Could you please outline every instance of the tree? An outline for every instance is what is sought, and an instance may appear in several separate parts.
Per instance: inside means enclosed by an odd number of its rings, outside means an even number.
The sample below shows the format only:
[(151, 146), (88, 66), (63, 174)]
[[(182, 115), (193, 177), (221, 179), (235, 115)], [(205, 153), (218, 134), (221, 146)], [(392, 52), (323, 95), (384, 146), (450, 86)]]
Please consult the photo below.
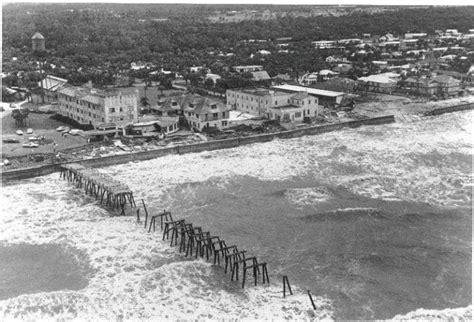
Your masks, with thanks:
[(204, 82), (204, 85), (206, 88), (210, 88), (214, 87), (215, 83), (214, 82), (211, 78), (207, 78)]
[(28, 117), (29, 110), (27, 109), (23, 109), (19, 108), (12, 111), (12, 116), (15, 120), (16, 125), (19, 126), (24, 126), (26, 125), (26, 121)]
[(141, 98), (140, 101), (141, 105), (147, 107), (145, 106), (149, 106), (149, 101), (147, 97), (145, 96)]

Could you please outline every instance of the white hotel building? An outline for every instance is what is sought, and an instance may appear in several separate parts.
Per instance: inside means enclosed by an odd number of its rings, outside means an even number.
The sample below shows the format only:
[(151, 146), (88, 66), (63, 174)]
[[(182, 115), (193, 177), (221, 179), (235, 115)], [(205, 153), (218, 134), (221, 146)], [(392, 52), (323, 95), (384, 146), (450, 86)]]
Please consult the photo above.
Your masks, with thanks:
[(119, 128), (138, 120), (138, 90), (131, 93), (124, 93), (117, 90), (101, 90), (88, 87), (76, 87), (70, 86), (64, 87), (58, 90), (58, 94), (59, 114), (70, 118), (84, 125), (91, 125), (95, 127), (102, 123), (115, 123)]

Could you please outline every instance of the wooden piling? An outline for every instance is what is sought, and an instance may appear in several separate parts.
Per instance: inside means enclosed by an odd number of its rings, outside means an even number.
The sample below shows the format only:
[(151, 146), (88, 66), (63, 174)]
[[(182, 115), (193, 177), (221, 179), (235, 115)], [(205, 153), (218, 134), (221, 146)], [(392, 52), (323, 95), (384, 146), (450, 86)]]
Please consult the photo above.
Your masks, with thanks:
[(293, 295), (293, 293), (287, 276), (285, 274), (283, 277), (283, 296), (285, 299), (286, 293), (286, 286), (288, 286), (288, 289), (290, 293), (290, 295)]
[(310, 290), (307, 290), (307, 292), (309, 296), (313, 309), (315, 310), (317, 309), (312, 297), (311, 292), (310, 294)]

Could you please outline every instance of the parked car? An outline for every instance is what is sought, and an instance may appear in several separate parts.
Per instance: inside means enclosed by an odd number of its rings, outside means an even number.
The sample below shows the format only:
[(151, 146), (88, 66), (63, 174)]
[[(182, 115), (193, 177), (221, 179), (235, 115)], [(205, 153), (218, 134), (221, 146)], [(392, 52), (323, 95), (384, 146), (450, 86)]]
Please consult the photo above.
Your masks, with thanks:
[(39, 147), (39, 144), (33, 142), (30, 142), (22, 144), (23, 147), (28, 148), (35, 148)]
[(71, 129), (69, 132), (69, 134), (73, 135), (76, 136), (74, 135), (79, 135), (81, 132), (81, 130), (77, 129)]
[(60, 127), (56, 128), (56, 131), (60, 132), (64, 131), (65, 127), (63, 126), (58, 126)]
[(18, 135), (23, 135), (23, 131), (21, 130), (17, 130), (16, 133)]
[(29, 128), (27, 130), (27, 134), (32, 134), (33, 133), (33, 129)]

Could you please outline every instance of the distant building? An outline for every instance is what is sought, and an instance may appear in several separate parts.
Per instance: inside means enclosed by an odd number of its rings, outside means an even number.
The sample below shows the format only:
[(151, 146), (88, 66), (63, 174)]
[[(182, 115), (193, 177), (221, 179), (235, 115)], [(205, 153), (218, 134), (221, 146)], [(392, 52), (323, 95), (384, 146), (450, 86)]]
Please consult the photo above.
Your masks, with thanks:
[(405, 33), (405, 34), (404, 38), (407, 39), (412, 39), (423, 38), (427, 37), (427, 33)]
[(252, 79), (255, 81), (267, 81), (272, 79), (266, 71), (254, 71), (256, 72), (251, 72), (252, 76)]
[(259, 50), (258, 52), (259, 54), (264, 56), (272, 54), (270, 53), (272, 52), (265, 50)]
[(199, 71), (206, 69), (204, 70), (208, 70), (203, 66), (193, 66), (189, 68), (190, 72), (194, 73), (201, 72)]
[(374, 65), (378, 70), (383, 70), (387, 69), (388, 65), (388, 62), (386, 61), (375, 61), (375, 60), (371, 62), (373, 66)]
[(335, 47), (336, 41), (332, 41), (327, 40), (323, 41), (315, 41), (311, 42), (317, 50), (318, 49), (326, 49), (333, 48)]
[(138, 116), (137, 102), (138, 100), (138, 89), (131, 93), (123, 92), (116, 90), (101, 90), (90, 87), (80, 87), (68, 86), (59, 89), (57, 92), (58, 96), (59, 114), (70, 118), (83, 125), (91, 125), (95, 127), (102, 123), (114, 123), (120, 128), (131, 122), (137, 122)]
[(248, 65), (244, 66), (234, 66), (232, 67), (236, 72), (241, 73), (252, 72), (261, 71), (263, 70), (263, 66), (261, 65)]

